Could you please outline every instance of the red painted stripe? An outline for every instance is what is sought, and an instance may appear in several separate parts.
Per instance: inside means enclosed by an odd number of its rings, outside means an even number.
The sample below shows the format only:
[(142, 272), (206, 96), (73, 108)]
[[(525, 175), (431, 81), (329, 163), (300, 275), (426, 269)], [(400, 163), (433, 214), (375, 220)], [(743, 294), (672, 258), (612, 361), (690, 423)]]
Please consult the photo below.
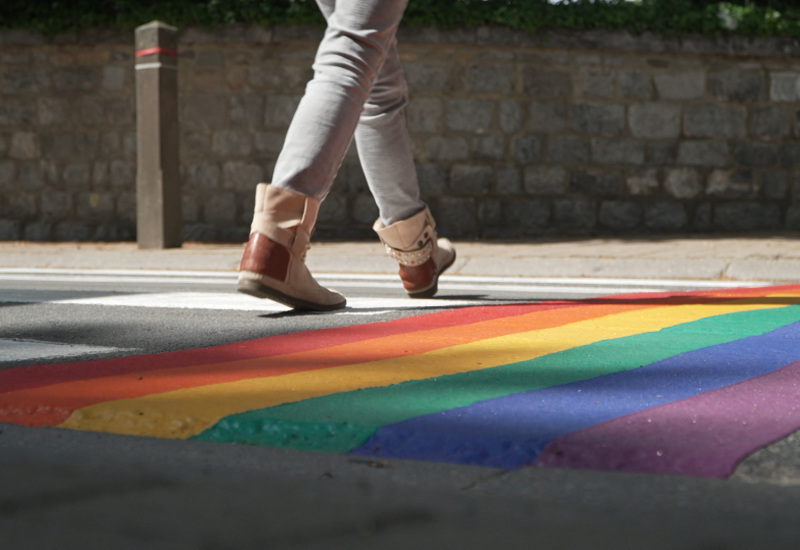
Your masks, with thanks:
[(148, 355), (141, 355), (77, 362), (69, 362), (37, 365), (0, 370), (0, 394), (8, 392), (80, 380), (127, 374), (137, 372), (143, 373), (163, 369), (170, 369), (280, 355), (325, 348), (409, 332), (456, 326), (505, 317), (511, 317), (534, 311), (575, 306), (579, 303), (555, 303), (468, 307), (404, 318), (391, 321), (272, 336), (207, 348), (202, 348)]
[(780, 287), (733, 289), (679, 293), (641, 293), (618, 295), (578, 301), (563, 301), (497, 306), (475, 306), (403, 318), (392, 321), (280, 335), (217, 346), (156, 354), (121, 357), (97, 360), (36, 365), (0, 370), (0, 394), (13, 391), (44, 387), (60, 383), (169, 369), (174, 369), (288, 354), (369, 340), (403, 333), (445, 328), (559, 308), (567, 308), (600, 303), (652, 306), (689, 303), (713, 302), (730, 298), (754, 297), (783, 290), (798, 290), (799, 285), (787, 285)]
[(176, 51), (164, 48), (156, 47), (148, 48), (136, 51), (135, 57), (142, 57), (150, 55), (158, 55), (156, 54), (171, 56), (178, 56), (178, 53)]

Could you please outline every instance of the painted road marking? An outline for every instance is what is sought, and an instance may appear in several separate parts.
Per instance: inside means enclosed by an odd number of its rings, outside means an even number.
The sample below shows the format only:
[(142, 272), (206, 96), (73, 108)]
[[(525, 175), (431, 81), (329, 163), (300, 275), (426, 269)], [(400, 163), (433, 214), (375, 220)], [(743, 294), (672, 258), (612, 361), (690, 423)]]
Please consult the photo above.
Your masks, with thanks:
[[(395, 320), (265, 338), (200, 350), (80, 362), (68, 368), (44, 365), (0, 371), (0, 420), (30, 426), (50, 426), (164, 437), (233, 441), (325, 451), (511, 467), (532, 464), (638, 471), (659, 471), (722, 477), (746, 454), (799, 428), (800, 385), (793, 384), (800, 355), (800, 284), (778, 287), (617, 295), (588, 300), (473, 307), (442, 311)], [(582, 463), (579, 458), (600, 441), (590, 430), (604, 430), (603, 451), (611, 459)], [(674, 448), (659, 448), (663, 470), (648, 470), (657, 460), (639, 460), (660, 440), (676, 442)], [(768, 432), (746, 428), (751, 423), (760, 424), (779, 418)], [(634, 423), (645, 435), (627, 439), (625, 426)], [(771, 403), (764, 416), (753, 412), (765, 399)], [(696, 416), (702, 419), (702, 427), (685, 429)], [(559, 464), (544, 460), (553, 448)], [(736, 445), (718, 445), (717, 434)], [(681, 445), (681, 429), (693, 445)], [(701, 467), (706, 459), (716, 462), (713, 469)], [(790, 383), (783, 394), (778, 392), (780, 382)]]
[(63, 358), (120, 351), (119, 348), (48, 342), (30, 340), (0, 339), (0, 363), (32, 360), (30, 359), (42, 360), (56, 358)]

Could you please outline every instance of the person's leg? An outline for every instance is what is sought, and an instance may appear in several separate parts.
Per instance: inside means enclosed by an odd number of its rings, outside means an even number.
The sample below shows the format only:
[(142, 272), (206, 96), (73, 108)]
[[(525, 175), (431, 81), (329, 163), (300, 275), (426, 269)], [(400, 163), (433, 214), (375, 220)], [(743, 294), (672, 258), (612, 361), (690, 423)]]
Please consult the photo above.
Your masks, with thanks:
[(363, 110), (384, 63), (395, 42), (395, 34), (408, 0), (339, 0), (334, 3), (328, 0), (317, 2), (326, 17), (328, 25), (315, 59), (313, 79), (309, 83), (290, 126), (273, 174), (273, 185), (296, 191), (319, 200), (325, 198), (351, 142)]
[(439, 275), (452, 265), (455, 259), (455, 251), (449, 240), (437, 237), (434, 220), (426, 205), (422, 202), (411, 145), (406, 125), (404, 109), (408, 102), (406, 84), (396, 46), (394, 42), (362, 113), (355, 135), (359, 158), (369, 186), (379, 208), (379, 217), (373, 228), (386, 246), (388, 254), (398, 261), (400, 278), (407, 293), (414, 298), (431, 297), (437, 293)]
[(329, 310), (343, 307), (347, 303), (342, 295), (319, 285), (309, 272), (304, 261), (320, 203), (327, 194), (353, 135), (364, 105), (391, 46), (407, 0), (320, 0), (319, 4), (328, 21), (328, 27), (318, 50), (314, 66), (314, 76), (293, 118), (273, 175), (273, 184), (258, 184), (251, 234), (240, 265), (238, 291), (262, 298), (269, 298), (295, 308)]

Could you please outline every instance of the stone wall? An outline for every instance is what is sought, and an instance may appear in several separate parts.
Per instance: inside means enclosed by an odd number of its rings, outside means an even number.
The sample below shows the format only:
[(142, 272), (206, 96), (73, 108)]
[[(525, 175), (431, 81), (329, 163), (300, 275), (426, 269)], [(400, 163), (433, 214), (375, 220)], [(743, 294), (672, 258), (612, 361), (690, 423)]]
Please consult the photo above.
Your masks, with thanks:
[[(497, 29), (446, 32), (422, 29), (403, 29), (400, 47), (412, 95), (408, 116), (424, 196), (439, 221), (441, 233), (458, 238), (508, 238), (570, 234), (661, 234), (705, 232), (794, 231), (800, 229), (800, 85), (800, 45), (793, 41), (680, 39), (598, 32), (534, 36)], [(132, 33), (94, 33), (47, 42), (26, 32), (0, 32), (0, 240), (131, 240), (135, 238), (135, 134), (133, 44)], [(247, 26), (208, 31), (185, 29), (180, 37), (181, 141), (184, 235), (188, 241), (245, 241), (257, 182), (268, 181), (287, 126), (308, 78), (319, 30), (298, 28), (266, 30)], [(376, 213), (354, 153), (350, 153), (320, 214), (318, 238), (372, 238), (370, 227)]]

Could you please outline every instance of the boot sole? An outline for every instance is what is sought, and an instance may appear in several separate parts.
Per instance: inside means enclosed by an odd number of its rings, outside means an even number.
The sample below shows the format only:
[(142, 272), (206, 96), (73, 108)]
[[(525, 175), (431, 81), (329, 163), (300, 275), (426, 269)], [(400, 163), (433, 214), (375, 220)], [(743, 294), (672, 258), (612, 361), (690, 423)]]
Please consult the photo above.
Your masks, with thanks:
[(237, 282), (237, 291), (258, 298), (265, 299), (269, 299), (295, 309), (301, 310), (320, 311), (332, 311), (346, 307), (346, 299), (339, 303), (331, 304), (323, 304), (312, 302), (288, 295), (280, 291), (262, 284), (256, 280), (244, 279)]
[(452, 266), (455, 261), (456, 257), (456, 252), (454, 251), (453, 257), (450, 262), (441, 269), (437, 274), (433, 283), (429, 288), (419, 291), (412, 293), (408, 292), (408, 297), (416, 299), (423, 298), (430, 298), (434, 296), (438, 291), (438, 280), (442, 273), (444, 273), (448, 268)]

